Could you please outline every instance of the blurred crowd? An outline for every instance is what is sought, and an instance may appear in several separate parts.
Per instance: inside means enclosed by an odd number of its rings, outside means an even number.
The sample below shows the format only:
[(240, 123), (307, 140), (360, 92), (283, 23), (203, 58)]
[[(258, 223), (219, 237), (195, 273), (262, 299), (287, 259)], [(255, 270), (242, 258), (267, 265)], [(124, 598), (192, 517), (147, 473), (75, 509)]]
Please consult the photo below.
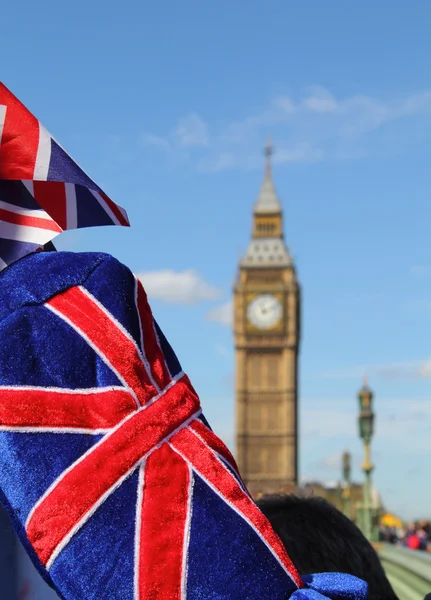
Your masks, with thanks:
[(380, 529), (380, 541), (383, 541), (407, 547), (413, 550), (419, 550), (431, 553), (431, 522), (425, 521), (421, 521), (417, 522), (411, 522), (405, 527), (396, 527), (382, 526)]

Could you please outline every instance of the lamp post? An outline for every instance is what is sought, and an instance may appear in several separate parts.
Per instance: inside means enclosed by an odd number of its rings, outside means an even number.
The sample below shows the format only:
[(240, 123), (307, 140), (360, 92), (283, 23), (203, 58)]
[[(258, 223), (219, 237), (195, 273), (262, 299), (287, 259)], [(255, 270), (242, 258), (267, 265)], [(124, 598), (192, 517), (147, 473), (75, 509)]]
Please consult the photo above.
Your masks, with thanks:
[(374, 468), (371, 462), (371, 456), (370, 449), (374, 426), (374, 413), (372, 409), (373, 394), (367, 384), (366, 378), (364, 378), (363, 387), (358, 391), (359, 411), (358, 421), (359, 425), (359, 433), (364, 445), (364, 460), (362, 467), (365, 477), (363, 490), (362, 519), (363, 532), (366, 538), (370, 541), (375, 541), (375, 529), (373, 524), (374, 518), (374, 514), (371, 498), (371, 474)]
[(343, 503), (343, 513), (349, 518), (351, 518), (351, 490), (350, 485), (351, 463), (351, 456), (349, 452), (344, 452), (342, 457), (343, 477), (343, 490), (341, 495)]

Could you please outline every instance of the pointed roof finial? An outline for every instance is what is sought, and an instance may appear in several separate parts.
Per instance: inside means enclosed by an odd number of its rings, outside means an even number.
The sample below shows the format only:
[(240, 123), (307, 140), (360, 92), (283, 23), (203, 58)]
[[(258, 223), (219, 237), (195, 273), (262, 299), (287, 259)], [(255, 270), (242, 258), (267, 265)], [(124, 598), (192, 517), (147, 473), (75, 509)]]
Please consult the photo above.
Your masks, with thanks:
[(270, 135), (268, 134), (265, 146), (264, 153), (266, 160), (265, 175), (265, 179), (272, 179), (272, 171), (271, 158), (273, 154), (274, 151), (271, 140)]
[(265, 146), (266, 165), (264, 181), (254, 208), (254, 213), (280, 213), (282, 209), (276, 193), (272, 179), (271, 158), (273, 152), (273, 148), (269, 134)]
[(364, 375), (362, 380), (363, 384), (363, 387), (368, 387), (368, 377), (365, 375)]
[(265, 150), (264, 153), (266, 157), (268, 162), (269, 162), (271, 157), (273, 153), (273, 148), (271, 140), (270, 134), (268, 134), (267, 139), (265, 146)]

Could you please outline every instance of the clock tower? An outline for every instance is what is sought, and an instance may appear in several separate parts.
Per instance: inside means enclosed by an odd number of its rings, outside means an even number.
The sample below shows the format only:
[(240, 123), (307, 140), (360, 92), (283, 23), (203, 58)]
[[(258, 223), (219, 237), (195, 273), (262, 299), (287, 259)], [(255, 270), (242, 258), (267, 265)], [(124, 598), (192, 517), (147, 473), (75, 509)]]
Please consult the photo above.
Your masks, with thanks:
[(271, 161), (272, 149), (269, 141), (265, 149), (266, 167), (263, 184), (254, 206), (252, 239), (240, 263), (234, 290), (234, 331), (236, 362), (236, 453), (240, 472), (249, 490), (255, 497), (263, 493), (293, 491), (298, 482), (298, 420), (297, 416), (298, 358), (300, 335), (300, 289), (294, 265), (284, 240), (282, 207), (279, 201), (272, 179)]

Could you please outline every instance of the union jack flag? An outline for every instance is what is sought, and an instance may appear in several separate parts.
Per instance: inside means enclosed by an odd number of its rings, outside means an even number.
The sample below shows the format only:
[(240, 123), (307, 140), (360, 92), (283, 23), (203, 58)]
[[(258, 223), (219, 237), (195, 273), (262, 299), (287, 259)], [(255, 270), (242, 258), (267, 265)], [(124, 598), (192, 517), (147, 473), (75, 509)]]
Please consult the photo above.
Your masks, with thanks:
[(126, 211), (114, 202), (94, 183), (27, 108), (0, 82), (0, 269), (48, 242), (64, 230), (101, 225), (129, 225)]
[(283, 600), (303, 585), (281, 542), (247, 492), (230, 451), (211, 430), (201, 412), (199, 399), (153, 316), (142, 286), (129, 270), (107, 254), (33, 253), (3, 271), (0, 281), (0, 463), (2, 498), (26, 547), (47, 581), (67, 600), (233, 600)]

